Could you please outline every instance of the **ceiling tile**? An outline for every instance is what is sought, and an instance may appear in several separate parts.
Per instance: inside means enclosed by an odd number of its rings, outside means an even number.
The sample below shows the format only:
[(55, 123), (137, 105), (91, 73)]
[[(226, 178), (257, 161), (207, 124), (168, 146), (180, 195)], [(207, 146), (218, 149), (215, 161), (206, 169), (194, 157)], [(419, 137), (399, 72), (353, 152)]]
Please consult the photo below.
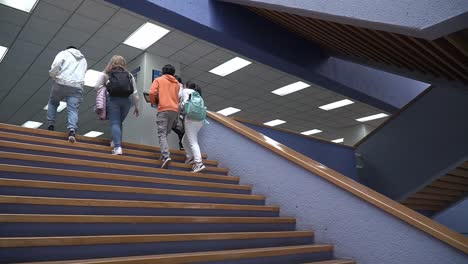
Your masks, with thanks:
[(107, 53), (111, 51), (121, 44), (117, 41), (113, 41), (109, 39), (107, 39), (103, 37), (99, 37), (95, 35), (94, 35), (84, 44), (92, 48), (96, 48), (100, 50), (104, 51)]
[(72, 13), (71, 12), (47, 3), (43, 1), (39, 1), (33, 12), (33, 15), (38, 16), (42, 18), (56, 23), (62, 25), (65, 23)]
[(274, 69), (270, 69), (270, 70), (264, 72), (260, 75), (258, 77), (264, 80), (269, 81), (274, 81), (284, 76), (284, 73), (283, 73), (279, 71)]
[(195, 56), (201, 57), (215, 50), (216, 48), (212, 46), (207, 44), (200, 41), (195, 41), (193, 42), (184, 48), (184, 51), (190, 53)]
[(93, 37), (96, 37), (101, 38), (105, 40), (109, 40), (113, 42), (115, 42), (122, 43), (127, 37), (131, 35), (131, 32), (126, 31), (124, 30), (118, 29), (106, 24), (97, 31)]
[(166, 45), (162, 43), (157, 42), (147, 49), (147, 51), (156, 55), (167, 58), (169, 57), (178, 51), (179, 49), (176, 48), (171, 46)]
[(39, 17), (33, 15), (23, 29), (18, 37), (21, 39), (37, 44), (42, 45), (46, 45), (53, 37), (57, 32), (60, 29), (61, 25)]
[(114, 53), (122, 56), (126, 59), (127, 63), (131, 61), (137, 57), (138, 55), (143, 54), (144, 51), (134, 48), (124, 44), (120, 44), (114, 51)]
[(0, 24), (7, 23), (8, 23), (19, 26), (23, 26), (26, 22), (29, 16), (29, 14), (16, 9), (11, 8), (7, 6), (0, 4)]
[(0, 64), (0, 69), (5, 72), (7, 72), (5, 69), (8, 69), (8, 72), (18, 72), (22, 72), (27, 69), (40, 53), (43, 48), (42, 46), (32, 43), (23, 40), (17, 39), (14, 44), (11, 48), (7, 53), (3, 60)]
[(115, 14), (107, 23), (113, 27), (121, 29), (130, 32), (132, 32), (139, 28), (140, 26), (144, 24), (146, 20), (136, 17), (120, 10), (120, 11)]
[(21, 31), (22, 27), (17, 25), (11, 24), (12, 23), (1, 22), (0, 25), (0, 45), (6, 47), (10, 47), (15, 39), (18, 33)]
[(183, 51), (179, 51), (170, 57), (170, 59), (171, 59), (184, 64), (191, 64), (200, 58), (194, 56), (191, 54)]
[(196, 41), (191, 37), (185, 34), (183, 34), (177, 31), (172, 31), (158, 41), (162, 43), (170, 46), (180, 50), (187, 46), (194, 41)]
[[(85, 45), (79, 49), (82, 52), (86, 59), (92, 59), (98, 61), (102, 59), (103, 57), (107, 55), (107, 52), (103, 50)], [(91, 66), (88, 62), (88, 67), (90, 67)]]
[(34, 62), (31, 66), (28, 71), (28, 74), (35, 74), (37, 75), (44, 74), (48, 75), (48, 72), (53, 61), (55, 57), (58, 53), (59, 51), (55, 49), (47, 48), (39, 55), (39, 56)]
[(214, 83), (221, 78), (220, 76), (213, 74), (209, 72), (206, 72), (197, 77), (197, 79), (207, 83)]
[(76, 12), (77, 13), (84, 16), (94, 19), (101, 22), (105, 22), (109, 20), (117, 11), (117, 8), (106, 4), (105, 3), (100, 1), (98, 2), (91, 0), (85, 0), (83, 3)]
[(202, 71), (192, 67), (188, 66), (183, 69), (181, 75), (183, 79), (188, 81), (195, 78), (199, 76), (204, 72)]
[[(217, 63), (203, 58), (200, 58), (191, 64), (191, 66), (201, 70), (204, 71), (208, 72), (210, 70), (216, 67), (217, 65)], [(186, 53), (194, 55), (193, 54), (189, 52)], [(185, 48), (184, 51), (185, 53)]]
[(204, 58), (218, 63), (218, 65), (223, 63), (235, 57), (236, 56), (223, 50), (218, 48), (219, 49), (217, 49), (210, 53), (205, 56), (204, 57)]
[(80, 5), (83, 0), (41, 0), (50, 4), (61, 8), (69, 11), (73, 11)]
[(66, 25), (68, 27), (74, 28), (82, 32), (93, 34), (103, 25), (103, 23), (77, 14), (74, 14), (68, 21)]

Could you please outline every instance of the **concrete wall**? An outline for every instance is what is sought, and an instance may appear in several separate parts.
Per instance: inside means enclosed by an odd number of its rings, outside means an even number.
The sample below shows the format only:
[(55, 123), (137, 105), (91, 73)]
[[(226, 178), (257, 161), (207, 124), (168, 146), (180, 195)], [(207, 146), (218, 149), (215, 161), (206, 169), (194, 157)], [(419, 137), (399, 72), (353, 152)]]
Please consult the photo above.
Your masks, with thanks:
[(437, 38), (462, 29), (466, 27), (468, 19), (468, 1), (464, 0), (420, 0), (416, 1), (404, 0), (337, 0), (333, 1), (325, 0), (298, 0), (294, 1), (288, 0), (222, 0), (229, 2), (238, 3), (284, 11), (306, 16), (347, 24), (393, 32), (413, 36), (431, 39)]
[(252, 184), (254, 193), (266, 195), (268, 204), (280, 205), (282, 216), (289, 216), (297, 218), (297, 229), (302, 230), (314, 230), (316, 243), (329, 243), (334, 245), (335, 257), (340, 258), (354, 258), (358, 264), (374, 264), (378, 263), (393, 264), (439, 264), (443, 263), (460, 264), (468, 262), (468, 256), (448, 245), (405, 223), (370, 204), (345, 191), (283, 158), (237, 133), (210, 119), (211, 124), (203, 127), (200, 133), (201, 150), (208, 153), (210, 158), (218, 160), (221, 166), (230, 168), (230, 174), (240, 176), (242, 184)]
[(362, 182), (373, 189), (394, 199), (401, 200), (450, 170), (460, 163), (468, 159), (468, 124), (467, 120), (468, 106), (468, 89), (460, 87), (436, 86), (434, 88), (389, 122), (376, 133), (371, 136), (357, 148), (356, 152), (361, 154), (364, 162), (364, 167), (358, 171)]

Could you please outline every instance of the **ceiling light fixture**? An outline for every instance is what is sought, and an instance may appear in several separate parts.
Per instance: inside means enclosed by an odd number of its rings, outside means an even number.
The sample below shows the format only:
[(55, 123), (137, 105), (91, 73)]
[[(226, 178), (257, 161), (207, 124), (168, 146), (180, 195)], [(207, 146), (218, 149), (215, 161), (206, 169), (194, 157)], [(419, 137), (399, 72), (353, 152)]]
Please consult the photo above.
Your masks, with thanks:
[(0, 0), (0, 4), (3, 4), (10, 7), (26, 12), (30, 13), (33, 10), (36, 5), (38, 1), (39, 0), (20, 0), (22, 1), (14, 0)]
[(384, 113), (380, 113), (380, 114), (371, 115), (371, 116), (364, 117), (357, 119), (356, 120), (356, 121), (363, 122), (369, 121), (382, 118), (387, 117), (388, 115)]
[(344, 100), (337, 101), (332, 103), (321, 106), (319, 108), (327, 111), (338, 108), (346, 106), (354, 103), (354, 102), (348, 99), (344, 99)]
[(32, 128), (36, 128), (40, 127), (43, 123), (34, 121), (29, 121), (25, 122), (23, 125), (22, 123), (22, 127)]
[(126, 39), (123, 43), (130, 46), (134, 47), (138, 49), (145, 50), (171, 31), (162, 27), (149, 22), (147, 22), (141, 26)]
[[(58, 107), (57, 108), (57, 112), (61, 112), (62, 111), (67, 107), (67, 103), (65, 102), (60, 101), (60, 103)], [(47, 110), (48, 110), (48, 104), (42, 109)]]
[(311, 135), (315, 134), (323, 132), (322, 131), (318, 129), (314, 129), (312, 130), (301, 132), (301, 134), (306, 135)]
[(226, 108), (218, 111), (216, 112), (225, 116), (228, 116), (238, 112), (242, 110), (237, 108), (232, 107), (228, 107)]
[(264, 123), (264, 125), (271, 126), (271, 127), (286, 123), (286, 121), (278, 119), (277, 119)]
[(223, 77), (226, 76), (251, 64), (252, 62), (246, 60), (239, 57), (236, 57), (216, 67), (209, 71), (209, 72)]
[(273, 91), (271, 92), (278, 95), (280, 96), (282, 96), (301, 90), (310, 87), (310, 85), (301, 81), (300, 81), (284, 86)]
[(344, 138), (340, 138), (338, 139), (333, 140), (330, 142), (339, 143), (343, 143), (344, 142)]
[(105, 133), (97, 131), (96, 131), (91, 131), (87, 133), (82, 136), (88, 137), (92, 137), (94, 138), (99, 136)]
[(1, 63), (6, 54), (8, 50), (8, 48), (3, 46), (0, 46), (0, 63)]

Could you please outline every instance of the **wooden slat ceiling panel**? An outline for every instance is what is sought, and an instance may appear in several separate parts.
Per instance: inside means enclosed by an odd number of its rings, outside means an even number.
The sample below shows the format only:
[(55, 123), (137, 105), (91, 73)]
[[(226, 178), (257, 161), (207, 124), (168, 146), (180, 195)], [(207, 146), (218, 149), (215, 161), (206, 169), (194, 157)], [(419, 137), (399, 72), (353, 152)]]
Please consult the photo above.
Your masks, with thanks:
[(468, 29), (432, 41), (403, 35), (342, 24), (276, 11), (252, 7), (248, 8), (254, 12), (290, 30), (330, 51), (350, 57), (354, 57), (370, 64), (382, 64), (412, 72), (416, 72), (434, 77), (468, 84), (468, 33)]

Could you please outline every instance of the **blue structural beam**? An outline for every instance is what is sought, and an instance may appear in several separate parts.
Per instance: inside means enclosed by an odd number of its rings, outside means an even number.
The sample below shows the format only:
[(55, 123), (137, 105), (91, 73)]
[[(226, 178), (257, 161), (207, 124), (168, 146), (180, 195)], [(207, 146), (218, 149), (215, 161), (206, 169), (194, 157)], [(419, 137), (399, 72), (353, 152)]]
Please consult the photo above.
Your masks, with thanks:
[[(319, 47), (274, 23), (267, 20), (251, 12), (243, 6), (213, 0), (183, 1), (161, 0), (136, 1), (122, 0), (105, 0), (107, 1), (187, 33), (194, 36), (238, 53), (244, 56), (301, 78), (310, 82), (391, 113), (395, 112), (403, 105), (410, 101), (418, 92), (411, 91), (414, 81), (407, 79), (403, 83), (401, 78), (392, 74), (381, 75), (380, 82), (386, 83), (386, 87), (391, 87), (396, 85), (408, 88), (399, 90), (400, 95), (394, 94), (395, 90), (381, 92), (382, 87), (374, 85), (373, 81), (364, 81), (371, 77), (368, 70), (359, 65), (339, 60), (330, 60), (330, 56)], [(343, 78), (337, 79), (327, 70), (342, 63), (346, 63), (345, 67), (356, 66), (352, 72)], [(357, 80), (343, 82), (347, 78)], [(400, 101), (395, 103), (397, 96)]]
[(468, 16), (468, 1), (464, 0), (420, 0), (416, 1), (406, 0), (383, 0), (379, 1), (371, 0), (340, 1), (318, 0), (298, 0), (294, 1), (288, 0), (222, 0), (222, 1), (287, 12), (310, 17), (363, 27), (398, 33), (406, 35), (430, 39), (434, 39), (454, 32), (462, 29), (467, 26)]

